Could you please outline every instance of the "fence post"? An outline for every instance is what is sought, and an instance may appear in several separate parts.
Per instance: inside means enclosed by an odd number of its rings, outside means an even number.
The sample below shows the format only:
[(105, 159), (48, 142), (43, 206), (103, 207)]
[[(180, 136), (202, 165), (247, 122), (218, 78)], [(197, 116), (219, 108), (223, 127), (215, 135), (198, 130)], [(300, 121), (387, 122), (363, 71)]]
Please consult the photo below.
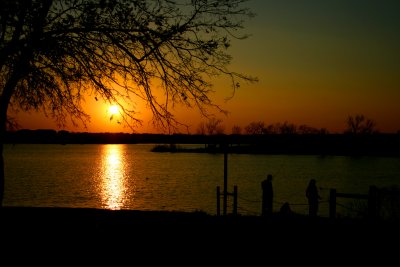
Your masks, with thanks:
[(217, 216), (220, 216), (220, 186), (217, 186), (217, 191), (216, 189), (217, 197)]
[(237, 215), (237, 198), (238, 192), (236, 184), (234, 187), (233, 198), (234, 198), (233, 201), (233, 215)]
[(227, 150), (225, 146), (224, 147), (224, 181), (223, 198), (223, 215), (226, 216), (227, 214), (227, 193), (228, 195), (227, 188), (227, 176), (228, 178), (227, 171), (227, 167), (228, 161), (227, 156), (228, 158), (227, 151)]
[(329, 216), (332, 220), (333, 219), (336, 217), (336, 189), (330, 189), (330, 193), (329, 208)]
[(378, 188), (375, 186), (371, 186), (369, 187), (368, 202), (368, 212), (369, 216), (371, 219), (375, 219), (378, 218), (379, 214), (379, 199)]

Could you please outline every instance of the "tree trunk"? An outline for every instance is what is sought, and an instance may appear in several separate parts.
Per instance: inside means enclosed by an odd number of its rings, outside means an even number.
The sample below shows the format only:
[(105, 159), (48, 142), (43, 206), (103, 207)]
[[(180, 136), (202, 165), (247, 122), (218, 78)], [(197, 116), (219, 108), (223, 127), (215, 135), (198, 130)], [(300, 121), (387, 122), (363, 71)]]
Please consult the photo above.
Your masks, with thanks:
[(19, 76), (14, 72), (3, 88), (3, 92), (0, 96), (0, 209), (3, 205), (4, 194), (5, 188), (5, 179), (4, 164), (4, 160), (3, 151), (6, 131), (7, 115), (8, 106), (10, 102), (13, 92), (19, 80)]
[[(0, 209), (3, 205), (4, 193), (5, 189), (4, 184), (5, 186), (5, 180), (4, 165), (3, 148), (3, 142), (1, 142), (0, 147)], [(2, 140), (3, 138), (3, 133), (2, 135)]]
[(5, 188), (5, 181), (4, 162), (3, 151), (6, 129), (7, 108), (8, 104), (4, 103), (4, 93), (1, 97), (0, 104), (0, 209), (3, 205), (3, 201)]
[[(27, 40), (27, 46), (20, 48), (21, 55), (15, 63), (13, 68), (10, 71), (10, 75), (3, 88), (0, 97), (0, 209), (3, 205), (5, 186), (4, 159), (3, 152), (6, 130), (7, 116), (7, 112), (10, 101), (14, 91), (20, 79), (26, 75), (29, 71), (29, 63), (33, 56), (36, 43), (38, 43), (43, 32), (43, 26), (45, 22), (47, 14), (52, 3), (52, 0), (47, 0), (42, 3), (41, 9), (39, 9), (32, 26), (32, 35)], [(23, 18), (21, 18), (21, 22), (24, 22)]]

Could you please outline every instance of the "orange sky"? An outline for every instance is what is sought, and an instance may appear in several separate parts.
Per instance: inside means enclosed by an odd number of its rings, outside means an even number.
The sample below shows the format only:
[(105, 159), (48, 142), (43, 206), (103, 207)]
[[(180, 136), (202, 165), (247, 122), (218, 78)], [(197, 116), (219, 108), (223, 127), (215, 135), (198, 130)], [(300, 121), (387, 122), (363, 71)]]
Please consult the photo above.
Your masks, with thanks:
[[(318, 128), (326, 128), (331, 132), (342, 132), (346, 126), (345, 120), (348, 115), (362, 114), (374, 120), (380, 132), (396, 132), (400, 130), (400, 30), (399, 1), (346, 0), (328, 1), (307, 0), (303, 1), (292, 0), (280, 1), (252, 0), (248, 4), (258, 16), (245, 24), (245, 32), (252, 35), (248, 40), (234, 41), (230, 51), (233, 57), (232, 70), (258, 77), (259, 82), (255, 84), (243, 84), (232, 100), (225, 103), (224, 99), (232, 93), (224, 80), (215, 81), (215, 94), (210, 97), (224, 109), (229, 110), (229, 115), (216, 114), (223, 122), (226, 133), (230, 133), (233, 125), (244, 127), (253, 121), (262, 121), (267, 124), (287, 121), (298, 125), (303, 124)], [(132, 132), (117, 123), (117, 119), (109, 121), (108, 107), (103, 103), (88, 97), (85, 110), (92, 116), (87, 128), (70, 126), (65, 129), (72, 131), (107, 132)], [(18, 115), (20, 128), (38, 129), (49, 128), (60, 130), (51, 119), (38, 114), (31, 113)], [(197, 111), (179, 107), (175, 113), (177, 119), (190, 126), (190, 132), (194, 133), (200, 121), (204, 120)], [(143, 127), (137, 128), (137, 132), (156, 132), (149, 121), (151, 115), (144, 104), (139, 104)]]

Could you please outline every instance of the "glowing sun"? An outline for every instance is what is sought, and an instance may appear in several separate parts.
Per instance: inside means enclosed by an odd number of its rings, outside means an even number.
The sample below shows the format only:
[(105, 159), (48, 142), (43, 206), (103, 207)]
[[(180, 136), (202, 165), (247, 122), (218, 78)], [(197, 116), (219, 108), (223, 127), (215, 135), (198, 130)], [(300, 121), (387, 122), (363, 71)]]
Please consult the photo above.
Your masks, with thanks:
[(119, 113), (119, 109), (117, 105), (112, 105), (109, 107), (109, 111), (111, 115), (114, 115)]

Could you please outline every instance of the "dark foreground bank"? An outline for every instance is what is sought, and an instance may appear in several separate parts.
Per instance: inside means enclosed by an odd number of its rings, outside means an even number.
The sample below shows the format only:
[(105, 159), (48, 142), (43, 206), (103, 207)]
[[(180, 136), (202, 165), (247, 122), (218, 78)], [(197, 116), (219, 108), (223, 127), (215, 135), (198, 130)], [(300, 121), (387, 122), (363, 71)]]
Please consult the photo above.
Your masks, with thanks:
[(65, 251), (65, 247), (84, 254), (91, 253), (108, 255), (109, 251), (121, 251), (121, 256), (142, 255), (142, 253), (150, 253), (155, 256), (148, 259), (157, 259), (159, 253), (175, 256), (183, 254), (201, 258), (220, 257), (228, 257), (235, 262), (235, 257), (241, 257), (250, 253), (254, 259), (268, 253), (300, 252), (304, 255), (319, 253), (330, 254), (345, 253), (350, 256), (360, 249), (362, 253), (384, 247), (392, 248), (392, 242), (400, 240), (399, 224), (393, 222), (350, 220), (331, 220), (327, 218), (312, 219), (307, 216), (294, 215), (286, 216), (275, 214), (269, 218), (254, 216), (214, 216), (199, 212), (188, 213), (184, 212), (112, 210), (60, 208), (2, 207), (0, 211), (1, 217), (1, 232), (2, 242), (8, 248), (16, 251), (25, 250), (40, 250), (44, 253)]
[(380, 234), (390, 231), (392, 235), (400, 231), (398, 222), (349, 219), (331, 219), (323, 217), (312, 218), (298, 214), (287, 215), (275, 214), (271, 217), (249, 216), (215, 216), (200, 212), (156, 211), (122, 210), (91, 209), (83, 208), (51, 208), (29, 207), (4, 207), (0, 209), (1, 219), (1, 226), (3, 231), (19, 233), (32, 233), (40, 231), (44, 234), (53, 233), (61, 234), (66, 233), (79, 234), (84, 233), (100, 235), (106, 235), (123, 234), (127, 235), (156, 234), (172, 234), (189, 233), (194, 235), (199, 234), (229, 234), (233, 235), (251, 234), (255, 236), (261, 236), (265, 235), (276, 236), (288, 234), (310, 236), (315, 232), (324, 233), (346, 234), (346, 231), (350, 231), (354, 234)]

